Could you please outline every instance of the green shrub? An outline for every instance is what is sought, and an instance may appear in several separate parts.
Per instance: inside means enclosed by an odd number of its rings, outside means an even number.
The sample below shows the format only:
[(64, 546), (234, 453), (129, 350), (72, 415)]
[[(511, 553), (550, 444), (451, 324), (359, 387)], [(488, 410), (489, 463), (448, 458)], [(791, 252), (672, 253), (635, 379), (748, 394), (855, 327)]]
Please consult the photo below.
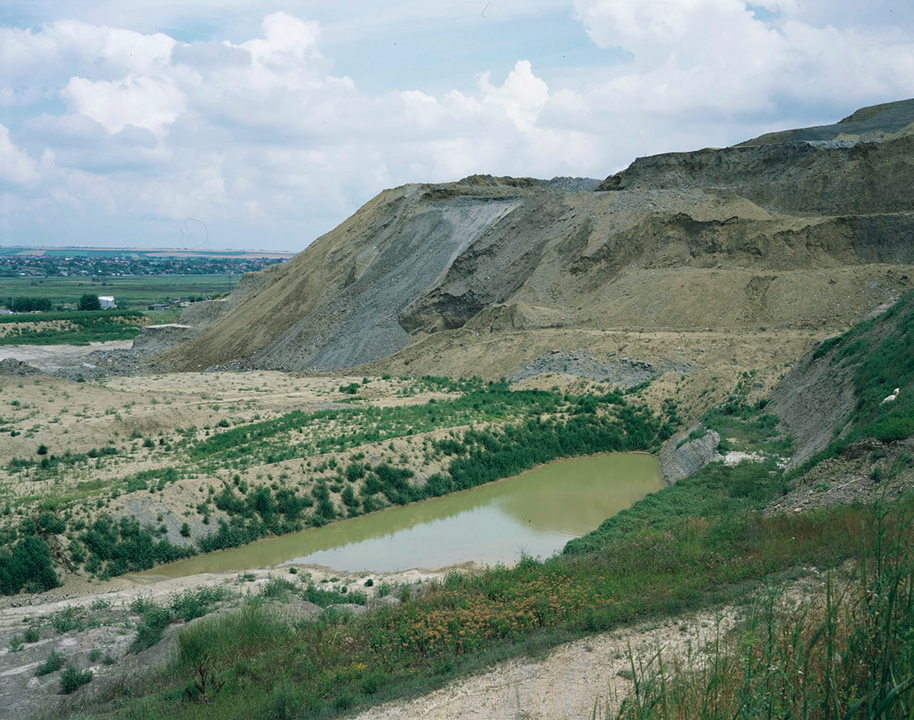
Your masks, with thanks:
[(91, 670), (87, 670), (81, 671), (71, 664), (64, 669), (61, 675), (61, 692), (64, 694), (71, 694), (80, 687), (90, 682), (93, 678), (93, 674)]
[(156, 644), (162, 639), (165, 629), (172, 618), (172, 614), (170, 610), (159, 606), (151, 602), (146, 608), (142, 617), (142, 622), (138, 628), (136, 637), (130, 647), (131, 652), (138, 653)]
[(49, 551), (43, 540), (33, 534), (20, 538), (10, 550), (0, 547), (0, 594), (16, 594), (27, 586), (38, 592), (50, 590), (59, 585), (58, 577), (53, 568)]
[(46, 675), (61, 669), (66, 661), (66, 656), (54, 649), (49, 656), (44, 662), (40, 663), (36, 669), (36, 676), (41, 676)]
[(229, 596), (228, 590), (221, 587), (200, 587), (194, 590), (185, 590), (182, 594), (176, 595), (172, 598), (170, 606), (175, 615), (188, 621), (207, 614), (212, 611), (214, 605)]

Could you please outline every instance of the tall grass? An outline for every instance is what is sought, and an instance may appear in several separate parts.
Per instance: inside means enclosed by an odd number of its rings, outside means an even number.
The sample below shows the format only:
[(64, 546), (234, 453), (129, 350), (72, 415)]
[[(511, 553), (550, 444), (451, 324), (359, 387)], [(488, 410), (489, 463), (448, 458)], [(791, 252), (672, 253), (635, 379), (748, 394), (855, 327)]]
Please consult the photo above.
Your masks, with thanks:
[(683, 718), (799, 718), (811, 720), (914, 717), (914, 556), (910, 526), (910, 509), (884, 508), (875, 512), (863, 537), (869, 538), (856, 581), (842, 584), (829, 572), (824, 592), (817, 598), (799, 601), (775, 590), (766, 593), (753, 605), (742, 627), (728, 639), (715, 642), (705, 653), (682, 664), (658, 654), (643, 664), (630, 659), (634, 676), (634, 690), (614, 716), (622, 720), (643, 720)]

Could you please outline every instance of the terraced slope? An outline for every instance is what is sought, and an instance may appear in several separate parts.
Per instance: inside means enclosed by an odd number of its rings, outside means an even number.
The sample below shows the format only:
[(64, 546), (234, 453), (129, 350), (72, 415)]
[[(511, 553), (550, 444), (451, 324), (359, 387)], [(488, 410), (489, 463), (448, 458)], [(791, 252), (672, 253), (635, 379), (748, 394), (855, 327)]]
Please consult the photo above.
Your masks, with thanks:
[[(417, 374), (535, 375), (556, 353), (577, 352), (596, 368), (631, 358), (652, 366), (654, 375), (684, 367), (771, 367), (794, 359), (820, 337), (844, 329), (911, 289), (914, 265), (914, 100), (863, 110), (833, 126), (767, 135), (737, 147), (644, 157), (603, 182), (567, 179), (547, 181), (476, 176), (443, 185), (408, 185), (382, 193), (286, 265), (245, 284), (222, 308), (216, 320), (193, 331), (195, 338), (163, 352), (159, 359), (171, 368), (202, 369), (216, 365), (291, 370), (338, 369), (369, 364), (365, 371)], [(707, 332), (728, 334), (713, 360)]]

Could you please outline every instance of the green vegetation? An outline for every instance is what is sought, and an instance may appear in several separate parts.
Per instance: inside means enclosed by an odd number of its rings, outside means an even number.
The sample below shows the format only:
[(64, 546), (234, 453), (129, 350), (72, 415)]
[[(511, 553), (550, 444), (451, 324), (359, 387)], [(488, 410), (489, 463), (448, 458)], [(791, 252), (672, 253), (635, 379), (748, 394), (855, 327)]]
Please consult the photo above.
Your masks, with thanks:
[(90, 682), (93, 678), (93, 674), (91, 670), (80, 670), (72, 665), (68, 665), (61, 674), (61, 690), (62, 694), (70, 694), (76, 691), (80, 687)]
[(40, 663), (36, 669), (36, 676), (41, 676), (46, 675), (61, 669), (66, 661), (66, 656), (54, 649), (49, 656), (44, 662)]
[(894, 508), (877, 510), (872, 521), (871, 545), (864, 554), (860, 579), (845, 587), (829, 573), (825, 597), (798, 610), (777, 588), (764, 593), (754, 604), (740, 630), (731, 639), (718, 638), (709, 650), (692, 659), (689, 667), (664, 664), (661, 653), (638, 665), (630, 658), (635, 688), (616, 717), (626, 720), (664, 718), (910, 718), (914, 712), (914, 654), (911, 637), (914, 621), (914, 568), (909, 517)]
[(175, 546), (167, 538), (157, 540), (152, 530), (145, 528), (132, 516), (122, 517), (117, 523), (110, 515), (102, 514), (78, 534), (77, 539), (86, 552), (85, 570), (104, 578), (148, 569), (159, 563), (168, 562), (195, 554), (192, 549)]
[[(273, 419), (246, 424), (218, 423), (201, 438), (196, 428), (183, 428), (172, 446), (173, 464), (106, 480), (80, 483), (72, 493), (49, 504), (36, 543), (51, 535), (65, 535), (69, 542), (67, 553), (70, 564), (100, 578), (143, 570), (194, 554), (241, 545), (265, 537), (323, 525), (335, 520), (470, 488), (519, 473), (554, 459), (605, 452), (657, 449), (673, 432), (674, 415), (657, 416), (644, 406), (631, 404), (618, 393), (578, 396), (546, 391), (513, 391), (504, 383), (425, 377), (403, 392), (449, 392), (447, 398), (431, 398), (427, 403), (385, 408), (360, 406), (309, 413), (295, 411)], [(164, 525), (142, 525), (132, 515), (116, 519), (104, 511), (105, 503), (99, 496), (90, 513), (85, 500), (102, 492), (112, 499), (124, 494), (161, 491), (193, 472), (218, 473), (220, 469), (242, 470), (259, 463), (278, 463), (294, 459), (318, 459), (328, 453), (346, 453), (369, 443), (386, 443), (382, 457), (366, 462), (365, 452), (353, 452), (338, 463), (334, 454), (312, 467), (310, 481), (290, 482), (285, 470), (268, 485), (250, 483), (235, 472), (234, 482), (200, 497), (195, 509), (207, 525), (214, 514), (213, 533), (193, 532), (193, 545), (175, 544)], [(85, 453), (57, 453), (43, 445), (34, 456), (8, 460), (6, 472), (30, 480), (56, 479), (93, 461), (96, 467), (124, 452), (108, 445)], [(421, 449), (410, 455), (394, 450), (393, 439), (409, 439), (448, 426), (454, 428), (443, 439), (421, 439)], [(437, 469), (422, 484), (414, 483), (414, 458)], [(27, 532), (8, 521), (5, 530), (9, 546)], [(3, 592), (18, 592), (23, 582), (12, 577), (0, 587)], [(182, 537), (191, 538), (191, 523), (180, 524)], [(151, 451), (159, 446), (147, 437), (141, 445)], [(73, 514), (82, 502), (82, 518)]]
[(48, 299), (55, 308), (65, 303), (75, 305), (81, 296), (87, 293), (95, 295), (112, 295), (120, 309), (145, 309), (149, 304), (189, 297), (210, 297), (224, 294), (232, 290), (242, 275), (221, 273), (192, 275), (182, 274), (120, 276), (92, 276), (4, 277), (0, 280), (3, 296), (20, 299), (33, 298)]
[[(479, 385), (457, 399), (417, 406), (324, 411), (310, 415), (296, 410), (277, 419), (231, 429), (204, 439), (189, 448), (190, 458), (233, 461), (236, 469), (259, 459), (270, 463), (306, 456), (314, 452), (314, 445), (290, 442), (290, 434), (317, 421), (326, 423), (343, 420), (350, 433), (328, 434), (314, 444), (322, 451), (339, 450), (429, 430), (441, 425), (500, 418), (509, 413), (529, 419), (464, 433), (431, 444), (438, 457), (451, 457), (444, 472), (433, 474), (422, 487), (409, 483), (414, 471), (385, 462), (369, 465), (354, 462), (337, 469), (336, 482), (348, 518), (394, 504), (400, 505), (473, 487), (519, 473), (554, 459), (603, 452), (656, 449), (674, 430), (644, 407), (631, 407), (618, 395), (576, 397), (540, 391), (511, 392), (504, 384)], [(229, 520), (220, 520), (216, 532), (195, 541), (204, 552), (241, 545), (271, 534), (281, 534), (312, 526), (321, 526), (340, 517), (326, 482), (317, 482), (307, 495), (298, 495), (293, 489), (262, 487), (255, 489), (225, 487), (211, 499), (215, 508), (229, 515)], [(361, 481), (358, 494), (347, 484)]]
[(101, 310), (101, 306), (99, 296), (91, 293), (85, 293), (80, 298), (77, 309), (80, 311), (97, 311)]
[(136, 636), (130, 648), (131, 652), (138, 653), (158, 643), (161, 639), (168, 624), (176, 618), (182, 618), (187, 622), (212, 612), (217, 604), (229, 596), (228, 591), (223, 588), (211, 588), (201, 587), (194, 590), (187, 590), (172, 597), (169, 607), (163, 607), (148, 598), (138, 598), (131, 603), (131, 610), (141, 616)]
[(15, 594), (23, 590), (34, 592), (46, 591), (58, 586), (59, 582), (57, 575), (53, 568), (51, 557), (46, 544), (36, 535), (25, 535), (10, 547), (0, 547), (0, 594), (6, 595)]
[(13, 458), (7, 464), (6, 469), (9, 474), (25, 472), (32, 479), (37, 480), (46, 479), (55, 475), (63, 468), (67, 468), (84, 465), (91, 459), (98, 461), (103, 458), (114, 456), (118, 454), (117, 448), (106, 446), (91, 449), (88, 453), (73, 453), (66, 451), (60, 456), (49, 453), (48, 448), (43, 444), (37, 449), (36, 454), (41, 456), (41, 460), (28, 458)]
[(50, 312), (52, 309), (51, 301), (46, 298), (29, 298), (11, 298), (9, 302), (9, 308), (13, 313)]
[(145, 322), (142, 314), (123, 310), (109, 310), (93, 312), (55, 312), (32, 316), (11, 315), (0, 317), (0, 330), (5, 325), (12, 325), (24, 323), (39, 323), (35, 328), (17, 328), (11, 332), (0, 335), (0, 345), (30, 344), (34, 345), (59, 344), (85, 345), (91, 342), (96, 342), (131, 339), (137, 335)]
[[(806, 471), (826, 458), (834, 457), (850, 444), (869, 437), (887, 444), (914, 435), (914, 292), (901, 300), (880, 316), (858, 324), (842, 335), (823, 342), (814, 353), (815, 358), (828, 357), (831, 365), (852, 368), (856, 403), (848, 423), (849, 431), (838, 437), (843, 428), (836, 432), (835, 438), (826, 449), (809, 460), (796, 474)], [(883, 403), (896, 387), (901, 390), (898, 396), (893, 402)]]

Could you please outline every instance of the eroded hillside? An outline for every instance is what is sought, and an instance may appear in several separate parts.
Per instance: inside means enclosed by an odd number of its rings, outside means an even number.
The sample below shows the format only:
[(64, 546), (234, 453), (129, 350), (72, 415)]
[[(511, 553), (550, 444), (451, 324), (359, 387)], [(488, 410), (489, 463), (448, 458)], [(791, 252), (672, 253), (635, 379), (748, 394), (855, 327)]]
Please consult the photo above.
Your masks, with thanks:
[[(792, 361), (819, 338), (844, 329), (911, 289), (914, 276), (914, 133), (914, 100), (862, 110), (837, 125), (768, 135), (735, 147), (642, 158), (601, 184), (583, 179), (532, 180), (475, 176), (444, 185), (409, 185), (385, 191), (286, 265), (242, 286), (211, 322), (189, 333), (195, 337), (164, 352), (159, 359), (171, 369), (202, 369), (218, 365), (284, 370), (333, 370), (369, 364), (374, 372), (528, 377), (564, 370), (555, 353), (578, 353), (572, 374), (625, 382), (626, 376), (603, 371), (624, 362), (644, 364), (651, 378), (682, 369), (770, 368)], [(725, 345), (710, 363), (707, 333), (713, 328)]]

